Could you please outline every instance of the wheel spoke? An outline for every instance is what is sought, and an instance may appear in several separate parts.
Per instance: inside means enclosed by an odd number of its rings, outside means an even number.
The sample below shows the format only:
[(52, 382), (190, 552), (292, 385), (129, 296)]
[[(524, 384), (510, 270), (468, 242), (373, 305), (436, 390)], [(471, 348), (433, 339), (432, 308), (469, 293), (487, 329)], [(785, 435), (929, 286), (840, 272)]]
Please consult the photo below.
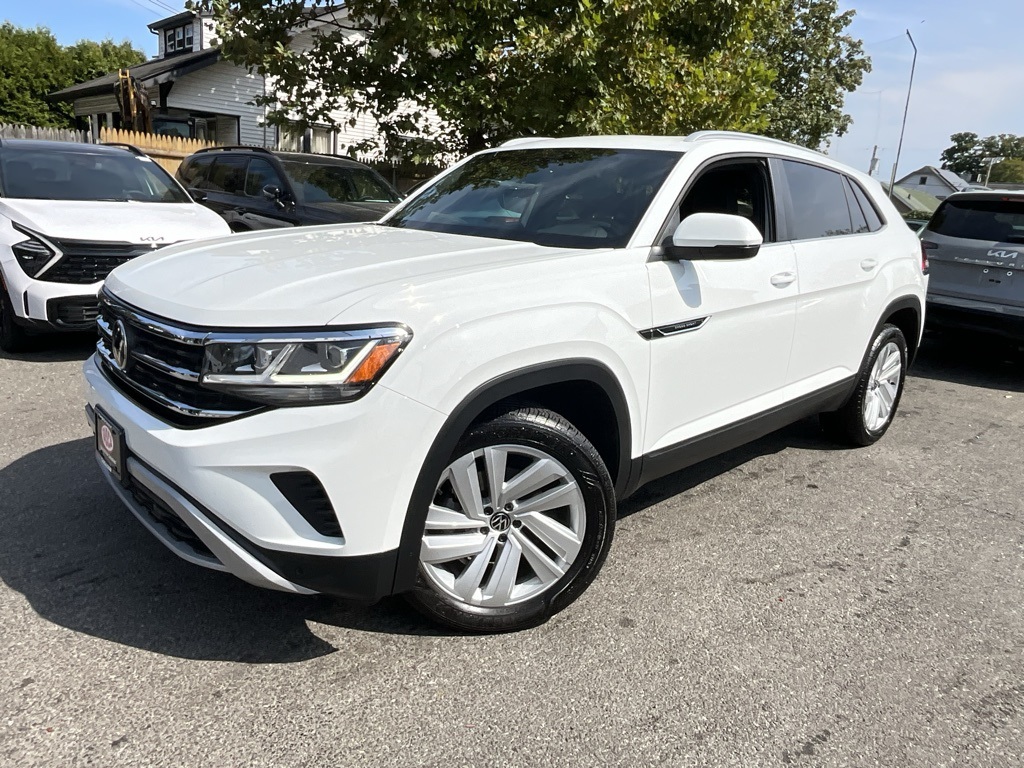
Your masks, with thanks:
[(437, 505), (430, 505), (428, 512), (425, 529), (429, 531), (444, 531), (473, 530), (481, 527), (480, 522), (469, 519), (465, 514)]
[(576, 483), (572, 482), (557, 486), (530, 499), (518, 507), (516, 511), (517, 515), (544, 512), (564, 506), (574, 499), (578, 494), (578, 489)]
[(444, 563), (478, 554), (487, 544), (488, 536), (481, 533), (469, 533), (465, 534), (445, 535), (425, 535), (422, 540), (420, 558), (423, 563)]
[(889, 381), (897, 377), (901, 370), (901, 358), (897, 352), (894, 357), (887, 360), (885, 365), (879, 375), (879, 380)]
[(582, 539), (575, 534), (571, 529), (552, 519), (536, 512), (520, 516), (516, 515), (524, 525), (543, 542), (561, 555), (564, 560), (572, 562), (578, 553), (582, 544)]
[(457, 497), (467, 516), (477, 520), (484, 520), (482, 497), (474, 454), (469, 454), (452, 463), (449, 469), (450, 478)]
[(454, 588), (455, 592), (466, 601), (472, 599), (479, 588), (489, 563), (494, 548), (497, 543), (495, 537), (489, 536), (486, 540), (483, 548), (475, 557), (455, 581)]
[(483, 590), (486, 601), (501, 604), (507, 603), (511, 598), (515, 586), (522, 554), (522, 550), (518, 541), (513, 537), (505, 542), (496, 562), (490, 578)]
[(506, 470), (507, 452), (502, 449), (488, 446), (484, 451), (484, 460), (488, 481), (491, 505), (497, 506), (504, 504), (502, 494)]
[(561, 468), (554, 462), (548, 459), (538, 459), (528, 466), (505, 484), (501, 504), (527, 496), (563, 476)]
[(884, 418), (888, 413), (891, 408), (894, 398), (892, 393), (889, 388), (888, 382), (881, 382), (877, 388), (876, 392), (880, 399), (883, 408), (882, 417)]
[(513, 535), (522, 548), (522, 553), (528, 563), (542, 583), (547, 584), (554, 582), (564, 574), (564, 569), (555, 562), (528, 538), (517, 532)]

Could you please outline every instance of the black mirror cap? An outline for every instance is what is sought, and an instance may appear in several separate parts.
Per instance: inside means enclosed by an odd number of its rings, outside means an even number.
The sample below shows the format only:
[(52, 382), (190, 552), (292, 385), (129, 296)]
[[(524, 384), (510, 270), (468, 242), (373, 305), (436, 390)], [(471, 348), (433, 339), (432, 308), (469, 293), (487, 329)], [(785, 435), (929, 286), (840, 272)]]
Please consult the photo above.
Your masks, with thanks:
[(262, 188), (262, 194), (265, 199), (272, 201), (279, 201), (282, 196), (282, 191), (279, 187), (272, 185), (267, 185)]
[(665, 259), (679, 261), (710, 260), (741, 260), (753, 258), (760, 250), (761, 244), (745, 245), (719, 245), (711, 247), (694, 247), (678, 246), (672, 243), (670, 237), (662, 246)]

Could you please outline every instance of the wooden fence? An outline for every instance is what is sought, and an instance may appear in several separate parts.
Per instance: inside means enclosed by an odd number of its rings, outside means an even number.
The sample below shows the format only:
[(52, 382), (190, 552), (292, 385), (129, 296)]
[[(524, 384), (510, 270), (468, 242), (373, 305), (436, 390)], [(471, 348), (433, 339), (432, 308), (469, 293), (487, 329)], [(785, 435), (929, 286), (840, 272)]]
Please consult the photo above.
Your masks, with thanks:
[(142, 133), (122, 129), (102, 128), (100, 134), (100, 142), (130, 144), (142, 150), (172, 175), (176, 172), (183, 159), (200, 149), (217, 146), (215, 143), (173, 136)]
[(56, 141), (84, 143), (89, 141), (89, 135), (87, 131), (79, 131), (71, 129), (41, 127), (17, 124), (6, 124), (0, 123), (0, 139), (28, 139)]

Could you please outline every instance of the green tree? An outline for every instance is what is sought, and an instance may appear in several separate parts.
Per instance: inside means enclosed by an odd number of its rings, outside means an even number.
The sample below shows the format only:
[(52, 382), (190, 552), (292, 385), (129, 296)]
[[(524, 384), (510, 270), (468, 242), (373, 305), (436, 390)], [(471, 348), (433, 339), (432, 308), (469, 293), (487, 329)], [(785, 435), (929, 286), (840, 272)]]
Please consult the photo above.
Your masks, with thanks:
[[(991, 158), (1003, 158), (1007, 160), (1024, 160), (1024, 137), (1011, 134), (1002, 134), (981, 138), (977, 134), (970, 132), (955, 133), (950, 137), (951, 145), (941, 155), (942, 167), (953, 171), (964, 178), (985, 178)], [(993, 166), (991, 181), (1005, 181), (996, 177), (996, 170), (1001, 164)], [(1004, 169), (1003, 173), (1011, 173), (1015, 166), (1011, 165)]]
[(776, 73), (772, 86), (775, 96), (764, 106), (769, 120), (766, 134), (817, 149), (832, 136), (844, 135), (853, 119), (843, 111), (845, 95), (859, 87), (865, 73), (871, 70), (870, 59), (864, 54), (862, 42), (846, 33), (856, 11), (838, 12), (837, 0), (785, 0), (779, 12), (761, 19), (766, 28), (758, 37), (766, 62)]
[[(270, 76), (278, 92), (270, 95), (273, 122), (331, 122), (331, 111), (340, 110), (369, 114), (377, 120), (391, 147), (402, 137), (434, 138), (439, 150), (459, 153), (479, 149), (517, 136), (631, 132), (677, 134), (700, 128), (764, 131), (775, 121), (774, 133), (814, 145), (849, 123), (841, 111), (843, 92), (854, 88), (868, 65), (858, 42), (842, 34), (853, 14), (836, 14), (835, 0), (577, 0), (573, 3), (542, 0), (289, 0), (196, 0), (191, 7), (214, 8), (226, 57)], [(293, 40), (292, 30), (305, 29)]]
[(81, 41), (69, 47), (60, 46), (50, 31), (44, 28), (23, 29), (5, 21), (0, 27), (0, 122), (60, 127), (74, 124), (70, 104), (50, 103), (46, 98), (48, 94), (79, 82), (97, 77), (119, 68), (133, 66), (145, 60), (144, 53), (133, 48), (129, 42), (115, 43), (109, 39), (103, 42)]
[(1018, 158), (1010, 158), (993, 165), (989, 179), (990, 182), (1005, 183), (1024, 183), (1024, 159)]

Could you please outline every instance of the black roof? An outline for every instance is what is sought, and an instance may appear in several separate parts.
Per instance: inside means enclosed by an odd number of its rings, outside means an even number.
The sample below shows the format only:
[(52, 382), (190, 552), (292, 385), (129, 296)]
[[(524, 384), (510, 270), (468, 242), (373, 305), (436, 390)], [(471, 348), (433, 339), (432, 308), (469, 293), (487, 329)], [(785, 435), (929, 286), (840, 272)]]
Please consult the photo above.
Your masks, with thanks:
[(217, 154), (227, 152), (247, 152), (271, 155), (282, 160), (311, 164), (332, 165), (351, 167), (366, 167), (364, 163), (350, 157), (335, 155), (270, 150), (266, 148), (254, 146), (215, 146), (195, 151), (194, 155)]
[(195, 19), (198, 15), (191, 11), (185, 11), (166, 18), (164, 18), (147, 25), (150, 31), (161, 30), (170, 27), (179, 26)]
[(5, 148), (34, 149), (50, 151), (58, 151), (70, 153), (91, 154), (102, 153), (111, 154), (132, 151), (123, 146), (113, 146), (100, 144), (24, 139), (0, 139), (0, 149)]
[[(130, 74), (147, 86), (174, 80), (182, 76), (211, 65), (220, 59), (220, 48), (211, 48), (169, 57), (154, 59), (130, 69)], [(114, 72), (49, 94), (49, 99), (57, 101), (69, 101), (86, 96), (111, 94), (119, 76)]]

